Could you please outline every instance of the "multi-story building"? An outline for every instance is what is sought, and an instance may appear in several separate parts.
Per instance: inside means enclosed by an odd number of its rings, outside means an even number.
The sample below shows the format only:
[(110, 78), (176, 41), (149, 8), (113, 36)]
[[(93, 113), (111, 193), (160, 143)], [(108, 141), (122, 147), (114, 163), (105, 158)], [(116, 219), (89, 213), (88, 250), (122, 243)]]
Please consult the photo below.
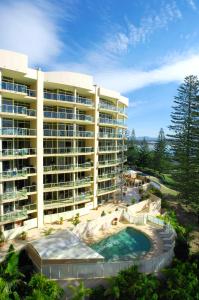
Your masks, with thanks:
[(100, 203), (114, 198), (121, 189), (119, 178), (125, 161), (126, 139), (126, 108), (128, 104), (128, 99), (113, 91), (108, 90), (93, 84), (93, 77), (86, 75), (68, 72), (43, 72), (39, 69), (32, 69), (28, 67), (28, 59), (25, 55), (0, 49), (0, 227), (6, 236), (14, 235), (26, 229), (34, 227), (42, 227), (44, 223), (57, 220), (61, 217), (66, 219), (77, 213), (83, 214), (96, 207)]

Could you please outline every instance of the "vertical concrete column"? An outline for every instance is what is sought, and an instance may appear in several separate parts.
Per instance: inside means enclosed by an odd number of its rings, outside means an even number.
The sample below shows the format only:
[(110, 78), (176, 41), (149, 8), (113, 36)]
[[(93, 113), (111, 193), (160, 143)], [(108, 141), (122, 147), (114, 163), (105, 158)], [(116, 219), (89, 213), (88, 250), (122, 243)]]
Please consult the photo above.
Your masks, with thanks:
[(37, 122), (36, 120), (37, 128), (37, 224), (38, 228), (42, 227), (44, 223), (44, 212), (43, 191), (43, 100), (44, 80), (44, 73), (39, 70), (37, 72)]
[[(0, 195), (4, 194), (3, 193), (3, 184), (4, 183), (0, 182)], [(3, 213), (3, 205), (0, 201), (0, 215), (4, 214)], [(0, 155), (3, 155), (1, 154), (2, 152), (2, 140), (0, 137)], [(0, 87), (1, 89), (2, 77), (2, 72), (0, 68)], [(2, 160), (0, 160), (0, 173), (2, 173)], [(0, 131), (2, 128), (2, 119), (0, 116)], [(2, 105), (2, 97), (0, 93), (0, 108)]]
[(95, 93), (94, 97), (95, 104), (94, 102), (95, 107), (94, 114), (94, 151), (94, 176), (93, 180), (94, 184), (94, 197), (93, 208), (97, 207), (98, 204), (97, 201), (98, 181), (98, 150), (99, 142), (98, 144), (99, 128), (99, 124), (98, 126), (99, 118), (99, 89), (96, 85), (95, 87)]
[[(76, 109), (76, 103), (77, 91), (75, 87), (74, 91), (74, 95), (73, 93), (75, 104), (75, 106), (73, 112), (76, 118), (77, 107)], [(74, 165), (74, 168), (77, 163), (76, 158), (77, 160), (77, 156), (74, 153), (73, 156), (73, 167)], [(77, 147), (77, 141), (74, 137), (73, 140), (72, 145), (73, 149)], [(76, 135), (76, 122), (74, 122), (73, 125), (73, 131)], [(75, 184), (76, 178), (76, 172), (73, 172), (73, 181)], [(73, 196), (75, 200), (76, 197), (76, 190), (74, 187), (73, 192)], [(75, 209), (75, 206), (74, 207)]]

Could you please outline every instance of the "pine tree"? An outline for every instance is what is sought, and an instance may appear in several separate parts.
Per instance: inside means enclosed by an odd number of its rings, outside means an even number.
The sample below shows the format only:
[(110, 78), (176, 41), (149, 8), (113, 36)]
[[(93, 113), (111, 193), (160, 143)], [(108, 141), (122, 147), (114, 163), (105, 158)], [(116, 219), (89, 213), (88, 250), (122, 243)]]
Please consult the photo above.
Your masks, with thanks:
[(143, 168), (150, 167), (150, 157), (151, 155), (148, 144), (145, 138), (144, 137), (140, 144), (139, 155), (138, 163), (139, 167)]
[(199, 196), (198, 190), (199, 170), (199, 162), (198, 158), (199, 150), (199, 127), (198, 123), (199, 113), (199, 104), (198, 100), (199, 86), (199, 82), (197, 77), (192, 75), (185, 78), (184, 83), (179, 87), (178, 91), (178, 95), (175, 97), (173, 111), (171, 115), (171, 121), (172, 125), (169, 127), (172, 132), (169, 136), (171, 138), (172, 146), (174, 157), (176, 164), (173, 171), (173, 175), (176, 182), (177, 187), (183, 199), (187, 200), (196, 201)]
[(131, 134), (128, 141), (128, 145), (127, 158), (129, 163), (134, 165), (135, 166), (137, 165), (138, 155), (138, 149), (136, 139), (135, 131), (134, 128), (131, 132)]
[(159, 132), (158, 138), (154, 148), (154, 157), (153, 159), (154, 169), (160, 172), (160, 173), (164, 172), (167, 164), (167, 162), (166, 160), (168, 159), (167, 154), (167, 143), (166, 138), (164, 132), (165, 131), (161, 128)]

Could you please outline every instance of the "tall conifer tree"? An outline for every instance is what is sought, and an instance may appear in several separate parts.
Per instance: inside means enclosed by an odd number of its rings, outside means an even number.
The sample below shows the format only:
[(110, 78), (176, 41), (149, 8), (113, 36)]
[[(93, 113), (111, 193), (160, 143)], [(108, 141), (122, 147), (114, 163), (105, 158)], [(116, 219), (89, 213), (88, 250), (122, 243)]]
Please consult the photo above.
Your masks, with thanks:
[(154, 164), (154, 169), (160, 172), (166, 171), (165, 170), (166, 166), (167, 162), (166, 163), (167, 155), (167, 142), (165, 137), (164, 130), (161, 128), (159, 132), (158, 138), (154, 148), (154, 160), (153, 158)]
[(196, 201), (199, 196), (198, 186), (199, 161), (197, 157), (199, 157), (199, 128), (198, 124), (199, 112), (199, 104), (198, 100), (199, 88), (199, 82), (196, 76), (191, 75), (185, 78), (184, 83), (179, 87), (177, 96), (175, 97), (173, 111), (171, 115), (171, 123), (172, 123), (169, 127), (172, 132), (169, 136), (171, 138), (172, 146), (174, 157), (176, 164), (173, 171), (173, 175), (177, 185), (177, 187), (182, 197), (186, 200)]

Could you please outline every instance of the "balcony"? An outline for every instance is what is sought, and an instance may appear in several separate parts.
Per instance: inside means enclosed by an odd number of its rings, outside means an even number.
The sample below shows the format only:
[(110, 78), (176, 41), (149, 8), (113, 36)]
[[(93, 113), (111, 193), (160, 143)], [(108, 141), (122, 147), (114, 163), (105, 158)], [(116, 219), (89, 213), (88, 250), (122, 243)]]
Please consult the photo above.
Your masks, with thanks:
[(52, 136), (65, 138), (76, 137), (80, 137), (89, 138), (94, 136), (94, 132), (90, 131), (77, 131), (77, 132), (70, 130), (60, 130), (48, 129), (44, 129), (44, 136), (47, 137)]
[(36, 117), (36, 110), (32, 109), (27, 109), (26, 107), (20, 106), (11, 105), (3, 104), (0, 108), (0, 113), (8, 114), (21, 115), (23, 116), (21, 117), (26, 117), (24, 116), (31, 117)]
[(56, 154), (65, 155), (82, 154), (87, 153), (91, 154), (90, 153), (94, 152), (94, 148), (92, 147), (84, 147), (74, 148), (70, 147), (72, 148), (44, 148), (44, 155), (52, 155)]
[(76, 97), (72, 95), (70, 95), (58, 93), (44, 92), (44, 99), (50, 100), (54, 100), (67, 102), (83, 104), (84, 105), (93, 106), (93, 101), (90, 99), (79, 96)]
[(73, 171), (78, 171), (84, 169), (89, 169), (93, 166), (92, 165), (90, 162), (86, 162), (86, 163), (76, 165), (70, 164), (72, 165), (58, 165), (44, 166), (43, 170), (44, 172), (44, 173), (61, 172), (61, 173), (65, 171), (65, 172), (70, 171), (70, 172)]
[(112, 186), (101, 188), (99, 188), (97, 194), (98, 196), (105, 193), (109, 193), (114, 191), (118, 189), (119, 188), (115, 185), (112, 185)]
[(55, 208), (62, 207), (73, 204), (74, 202), (74, 198), (72, 197), (70, 198), (68, 198), (56, 200), (44, 200), (44, 209), (51, 209)]
[(32, 211), (37, 210), (37, 204), (35, 203), (31, 204), (24, 205), (23, 204), (22, 209), (27, 211), (27, 213)]
[(36, 174), (36, 169), (32, 167), (24, 167), (24, 168), (19, 170), (16, 168), (10, 170), (4, 171), (1, 173), (0, 174), (0, 179), (1, 181), (8, 180), (15, 180), (23, 178), (26, 178), (27, 176)]
[(99, 118), (99, 123), (102, 124), (107, 124), (111, 125), (122, 126), (126, 127), (124, 120), (118, 119), (120, 120), (105, 118)]
[(120, 163), (120, 160), (101, 160), (100, 162), (99, 160), (98, 166), (101, 167), (106, 167), (111, 165), (115, 165)]
[(62, 182), (54, 183), (45, 183), (44, 186), (44, 190), (61, 190), (67, 188), (73, 188), (83, 186), (90, 184), (93, 179), (91, 178), (93, 177), (86, 177), (83, 179), (78, 179), (75, 181)]
[(1, 151), (0, 152), (0, 159), (6, 158), (4, 159), (16, 157), (19, 158), (29, 156), (35, 156), (36, 154), (36, 149), (34, 148), (23, 148), (19, 149), (4, 149)]
[(2, 81), (1, 85), (1, 89), (4, 90), (13, 92), (18, 93), (24, 94), (30, 97), (36, 97), (36, 91), (34, 90), (28, 89), (26, 85), (19, 84), (13, 83)]
[(28, 136), (32, 136), (36, 137), (36, 129), (23, 128), (15, 127), (8, 127), (6, 128), (1, 128), (0, 131), (0, 135), (5, 136), (17, 136), (15, 137), (20, 136), (18, 137), (24, 136), (22, 137)]
[(17, 210), (1, 215), (0, 216), (0, 223), (11, 222), (13, 222), (17, 220), (24, 219), (28, 218), (27, 211), (26, 209), (21, 209), (23, 210)]
[(25, 189), (23, 189), (19, 191), (8, 192), (4, 192), (4, 193), (0, 195), (0, 201), (1, 203), (17, 200), (26, 199), (27, 197), (27, 190)]
[(117, 172), (113, 172), (111, 173), (106, 173), (98, 175), (98, 181), (101, 181), (111, 179), (116, 177), (118, 173)]
[(112, 111), (117, 112), (117, 107), (113, 105), (102, 102), (99, 103), (99, 108), (104, 110), (108, 110)]
[(94, 118), (92, 116), (88, 115), (81, 114), (77, 114), (62, 112), (56, 112), (44, 111), (44, 118), (57, 119), (76, 121), (91, 122), (93, 122)]
[(99, 132), (99, 138), (112, 139), (116, 138), (121, 139), (125, 137), (125, 135), (118, 133), (114, 133), (110, 132), (112, 133), (106, 132)]
[(118, 147), (116, 146), (100, 146), (99, 148), (99, 152), (113, 152), (118, 151)]

